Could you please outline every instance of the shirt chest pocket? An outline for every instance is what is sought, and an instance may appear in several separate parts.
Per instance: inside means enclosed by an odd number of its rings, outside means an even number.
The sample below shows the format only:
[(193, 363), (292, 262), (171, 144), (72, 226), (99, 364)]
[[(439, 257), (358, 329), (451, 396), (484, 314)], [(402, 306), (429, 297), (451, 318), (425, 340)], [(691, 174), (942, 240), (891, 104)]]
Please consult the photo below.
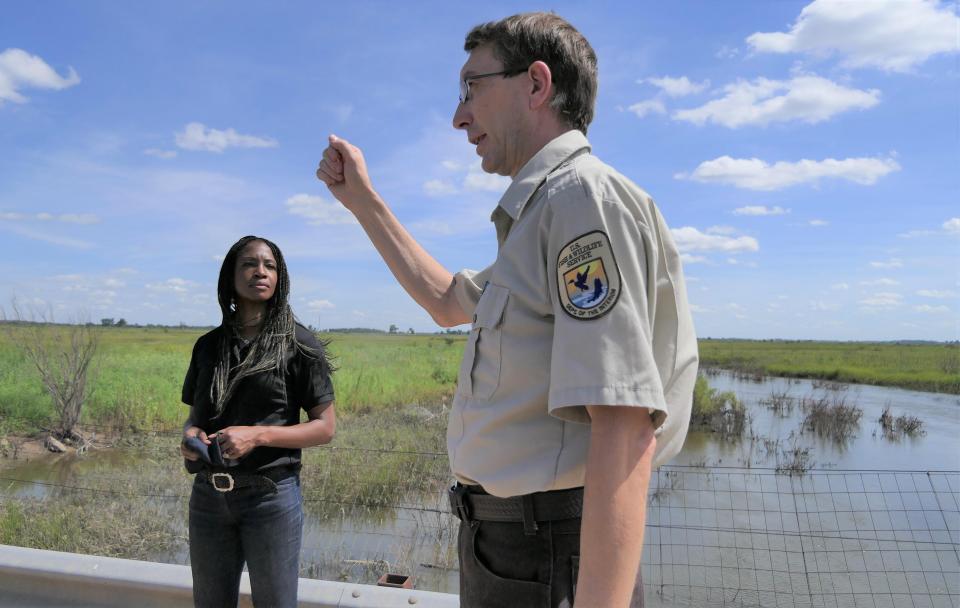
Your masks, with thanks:
[(509, 295), (508, 289), (488, 283), (475, 309), (472, 328), (466, 347), (459, 377), (460, 390), (467, 396), (478, 399), (490, 399), (499, 386), (501, 370), (501, 339), (503, 318)]

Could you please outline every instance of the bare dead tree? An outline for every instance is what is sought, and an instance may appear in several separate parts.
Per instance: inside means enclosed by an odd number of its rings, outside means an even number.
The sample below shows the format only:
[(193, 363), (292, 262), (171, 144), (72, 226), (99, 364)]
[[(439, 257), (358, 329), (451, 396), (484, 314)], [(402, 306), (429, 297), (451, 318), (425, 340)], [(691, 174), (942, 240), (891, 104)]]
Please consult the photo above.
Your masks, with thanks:
[(13, 316), (12, 323), (3, 315), (3, 330), (12, 343), (19, 348), (38, 371), (44, 388), (51, 398), (58, 425), (52, 432), (59, 439), (83, 442), (83, 438), (74, 429), (80, 421), (83, 406), (89, 395), (88, 381), (92, 364), (99, 345), (99, 333), (94, 326), (81, 323), (66, 325), (54, 323), (52, 313), (40, 314), (30, 309), (29, 319), (25, 316), (15, 300), (12, 304)]

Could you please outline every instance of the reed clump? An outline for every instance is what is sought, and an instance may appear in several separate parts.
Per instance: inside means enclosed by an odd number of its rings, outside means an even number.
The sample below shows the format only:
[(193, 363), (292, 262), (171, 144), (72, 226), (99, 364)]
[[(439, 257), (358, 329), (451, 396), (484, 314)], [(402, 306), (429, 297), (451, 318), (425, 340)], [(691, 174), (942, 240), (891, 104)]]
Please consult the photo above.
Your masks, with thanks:
[(844, 443), (856, 436), (859, 429), (859, 423), (863, 413), (862, 409), (854, 404), (848, 404), (845, 396), (838, 395), (831, 397), (802, 397), (800, 405), (805, 414), (803, 428), (840, 444)]
[(767, 398), (761, 400), (760, 403), (772, 411), (779, 417), (788, 417), (792, 412), (796, 403), (795, 398), (791, 397), (787, 391), (781, 391), (773, 390)]
[(885, 438), (893, 440), (898, 440), (905, 436), (913, 438), (927, 434), (923, 427), (923, 421), (917, 417), (913, 416), (908, 416), (904, 414), (894, 417), (889, 406), (887, 404), (878, 421), (880, 424)]
[(747, 427), (749, 419), (745, 406), (732, 391), (718, 391), (710, 387), (703, 376), (698, 376), (695, 386), (693, 404), (691, 416), (691, 427), (695, 429), (708, 430), (717, 433), (724, 439), (741, 437)]

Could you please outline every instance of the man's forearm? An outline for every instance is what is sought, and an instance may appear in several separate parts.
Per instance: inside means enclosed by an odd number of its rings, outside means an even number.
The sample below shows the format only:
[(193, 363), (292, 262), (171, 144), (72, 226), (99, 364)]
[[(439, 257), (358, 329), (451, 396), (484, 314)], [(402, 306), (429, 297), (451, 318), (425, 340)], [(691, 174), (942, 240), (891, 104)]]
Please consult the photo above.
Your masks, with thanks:
[(381, 199), (376, 197), (369, 204), (361, 205), (355, 215), (363, 228), (397, 280), (413, 299), (424, 308), (439, 325), (446, 327), (469, 322), (469, 318), (457, 301), (452, 289), (453, 275), (441, 265), (415, 240)]
[(584, 504), (581, 528), (581, 552), (576, 604), (577, 608), (592, 607), (614, 608), (628, 606), (639, 567), (643, 543), (647, 494), (656, 442), (648, 410), (642, 407), (588, 406), (591, 417), (591, 441), (587, 460)]

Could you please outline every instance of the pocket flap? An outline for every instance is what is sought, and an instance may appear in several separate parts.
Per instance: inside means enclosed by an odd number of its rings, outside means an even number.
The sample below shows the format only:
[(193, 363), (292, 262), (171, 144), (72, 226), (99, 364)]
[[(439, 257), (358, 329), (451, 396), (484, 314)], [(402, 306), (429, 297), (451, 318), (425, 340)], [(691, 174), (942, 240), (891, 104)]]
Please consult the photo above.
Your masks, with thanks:
[(502, 320), (503, 313), (505, 309), (509, 294), (508, 288), (501, 287), (488, 283), (474, 311), (473, 324), (473, 328), (485, 329), (498, 327)]

